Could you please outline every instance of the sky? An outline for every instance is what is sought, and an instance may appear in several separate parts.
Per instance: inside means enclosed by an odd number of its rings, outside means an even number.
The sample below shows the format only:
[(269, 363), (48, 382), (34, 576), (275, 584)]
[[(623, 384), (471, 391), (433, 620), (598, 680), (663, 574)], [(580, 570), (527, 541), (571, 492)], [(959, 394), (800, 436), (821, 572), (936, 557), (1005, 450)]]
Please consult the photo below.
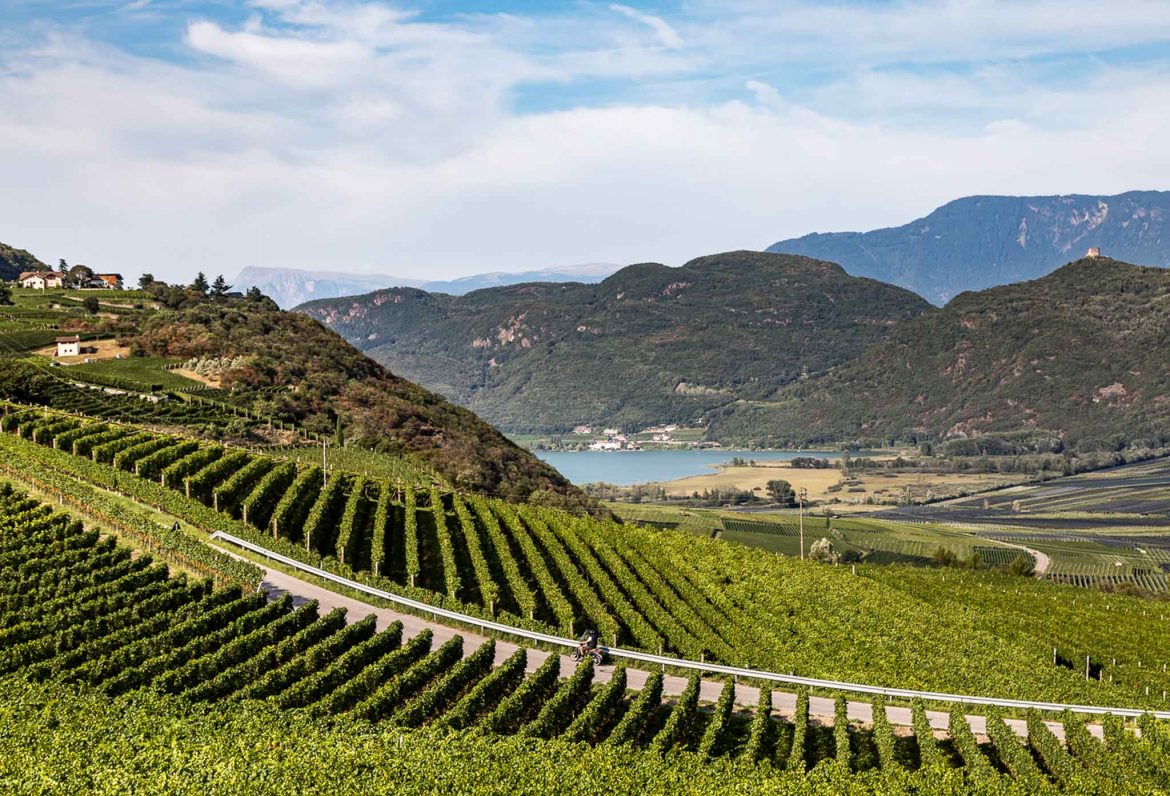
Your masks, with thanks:
[(247, 265), (392, 274), (422, 280), (587, 263), (682, 262), (715, 251), (762, 248), (786, 236), (903, 224), (956, 197), (975, 194), (1109, 193), (1170, 187), (1170, 2), (1152, 0), (943, 0), (939, 2), (710, 0), (650, 3), (417, 0), (411, 3), (307, 0), (0, 0), (0, 239), (55, 264), (60, 257), (101, 270), (187, 281), (195, 271), (233, 275)]

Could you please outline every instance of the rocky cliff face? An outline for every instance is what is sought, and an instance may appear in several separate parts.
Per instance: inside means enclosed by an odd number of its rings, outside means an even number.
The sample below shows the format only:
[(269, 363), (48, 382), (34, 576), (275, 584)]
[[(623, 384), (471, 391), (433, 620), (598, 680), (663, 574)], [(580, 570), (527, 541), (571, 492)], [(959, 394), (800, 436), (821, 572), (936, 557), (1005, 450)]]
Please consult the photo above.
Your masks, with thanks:
[(775, 243), (767, 251), (800, 254), (840, 263), (852, 275), (872, 277), (908, 288), (940, 305), (963, 291), (976, 290), (1040, 277), (1095, 247), (1117, 260), (1156, 267), (1170, 267), (1170, 192), (1142, 191), (1110, 196), (1074, 195), (1038, 197), (977, 196), (955, 200), (904, 226), (867, 232), (819, 233)]

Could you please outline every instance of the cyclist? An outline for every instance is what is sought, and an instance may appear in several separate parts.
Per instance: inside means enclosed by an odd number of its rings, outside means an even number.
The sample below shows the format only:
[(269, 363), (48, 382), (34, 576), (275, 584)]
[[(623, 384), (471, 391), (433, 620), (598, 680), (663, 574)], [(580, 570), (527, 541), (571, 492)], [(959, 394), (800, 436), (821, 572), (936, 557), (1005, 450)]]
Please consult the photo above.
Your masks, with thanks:
[(594, 628), (587, 628), (579, 640), (579, 648), (582, 656), (586, 655), (598, 648), (598, 631)]

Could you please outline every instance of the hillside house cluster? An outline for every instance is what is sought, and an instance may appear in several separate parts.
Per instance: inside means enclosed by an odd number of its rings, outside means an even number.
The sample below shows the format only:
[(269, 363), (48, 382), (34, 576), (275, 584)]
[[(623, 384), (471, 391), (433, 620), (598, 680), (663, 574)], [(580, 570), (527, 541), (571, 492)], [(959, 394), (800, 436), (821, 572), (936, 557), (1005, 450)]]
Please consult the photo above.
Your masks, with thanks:
[[(41, 290), (60, 288), (64, 287), (64, 275), (54, 270), (22, 272), (19, 276), (18, 281), (22, 287)], [(112, 289), (119, 290), (123, 289), (124, 284), (122, 275), (115, 273), (94, 274), (94, 275), (79, 287), (83, 289)]]
[(629, 439), (626, 435), (621, 433), (619, 429), (605, 429), (604, 432), (607, 438), (602, 441), (595, 441), (589, 447), (590, 450), (617, 450), (632, 449), (637, 446), (632, 446)]

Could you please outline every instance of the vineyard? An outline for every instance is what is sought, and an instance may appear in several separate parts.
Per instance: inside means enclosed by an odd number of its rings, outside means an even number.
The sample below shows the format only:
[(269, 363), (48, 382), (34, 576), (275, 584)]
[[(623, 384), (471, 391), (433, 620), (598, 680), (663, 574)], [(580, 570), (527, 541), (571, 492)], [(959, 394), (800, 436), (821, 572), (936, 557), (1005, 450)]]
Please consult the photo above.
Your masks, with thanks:
[(923, 689), (1066, 702), (1167, 707), (1170, 678), (1163, 642), (1166, 616), (1138, 598), (1090, 593), (986, 572), (957, 572), (864, 565), (852, 570), (812, 565), (680, 533), (618, 525), (543, 508), (452, 492), (433, 484), (396, 482), (336, 471), (326, 479), (318, 469), (219, 445), (16, 408), (0, 420), (0, 450), (20, 474), (69, 489), (69, 481), (114, 491), (182, 519), (203, 531), (223, 530), (267, 548), (394, 593), (480, 617), (568, 636), (595, 625), (606, 643), (812, 677)]
[[(237, 424), (242, 429), (260, 425), (258, 421), (229, 410), (216, 403), (201, 402), (164, 393), (148, 396), (135, 393), (143, 386), (136, 383), (122, 383), (113, 378), (102, 376), (85, 377), (94, 382), (89, 385), (78, 385), (62, 379), (49, 384), (44, 391), (45, 403), (56, 409), (76, 414), (118, 422), (129, 422), (201, 429), (220, 429)], [(76, 368), (70, 368), (69, 374), (74, 377)], [(123, 391), (111, 393), (110, 389)]]
[[(0, 658), (3, 767), (31, 763), (15, 743), (44, 744), (33, 732), (79, 740), (100, 727), (123, 733), (127, 717), (149, 712), (152, 724), (187, 721), (194, 733), (214, 715), (218, 722), (270, 721), (265, 738), (285, 727), (355, 740), (395, 732), (400, 753), (405, 731), (418, 731), (418, 739), (445, 737), (440, 754), (456, 758), (488, 739), (498, 738), (497, 752), (525, 758), (557, 754), (571, 743), (587, 761), (621, 757), (639, 768), (688, 770), (697, 766), (766, 789), (807, 777), (809, 784), (826, 788), (849, 781), (896, 789), (950, 787), (1096, 792), (1118, 781), (1152, 792), (1170, 771), (1170, 729), (1142, 718), (1140, 739), (1113, 717), (1106, 719), (1104, 743), (1091, 736), (1078, 718), (1064, 717), (1067, 747), (1033, 714), (1024, 744), (993, 715), (988, 721), (988, 738), (980, 743), (957, 712), (950, 737), (937, 739), (916, 702), (913, 733), (900, 736), (891, 729), (879, 702), (872, 728), (850, 723), (838, 697), (838, 719), (831, 728), (809, 721), (807, 696), (801, 696), (794, 717), (773, 716), (771, 693), (764, 688), (755, 711), (736, 711), (731, 683), (715, 705), (699, 705), (697, 677), (676, 700), (663, 700), (661, 675), (653, 675), (639, 691), (628, 691), (623, 668), (598, 676), (590, 662), (562, 672), (562, 658), (522, 649), (496, 664), (494, 641), (466, 650), (460, 636), (436, 646), (428, 629), (406, 639), (400, 622), (378, 629), (372, 617), (348, 624), (343, 608), (321, 615), (314, 601), (295, 607), (288, 596), (276, 601), (176, 575), (21, 493), (0, 486)], [(218, 743), (220, 732), (212, 732), (199, 743)], [(545, 657), (529, 674), (529, 656)], [(81, 775), (76, 761), (59, 770)], [(45, 727), (46, 708), (59, 718)], [(316, 725), (328, 716), (341, 723)], [(199, 707), (216, 702), (215, 713)]]

